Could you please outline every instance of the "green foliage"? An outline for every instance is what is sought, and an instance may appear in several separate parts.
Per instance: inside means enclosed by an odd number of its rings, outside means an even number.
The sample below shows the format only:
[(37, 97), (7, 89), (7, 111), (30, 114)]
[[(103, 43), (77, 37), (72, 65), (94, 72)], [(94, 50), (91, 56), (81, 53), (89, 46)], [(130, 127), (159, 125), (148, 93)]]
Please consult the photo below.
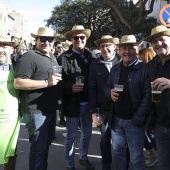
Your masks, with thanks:
[(51, 16), (47, 21), (47, 26), (50, 26), (60, 34), (63, 34), (68, 31), (72, 29), (73, 25), (83, 25), (87, 29), (91, 29), (92, 33), (90, 38), (88, 41), (88, 46), (94, 46), (94, 40), (99, 39), (103, 35), (109, 34), (110, 35), (119, 37), (125, 34), (132, 33), (138, 36), (146, 36), (150, 34), (150, 30), (157, 24), (156, 19), (152, 18), (148, 18), (147, 16), (143, 15), (140, 19), (140, 23), (135, 23), (139, 16), (140, 8), (134, 4), (132, 0), (128, 1), (122, 0), (113, 0), (114, 4), (115, 4), (117, 9), (121, 12), (121, 15), (126, 22), (131, 26), (131, 30), (127, 29), (127, 25), (123, 25), (120, 21), (122, 18), (117, 19), (118, 17), (113, 8), (106, 3), (107, 0), (62, 0), (61, 5), (55, 6)]

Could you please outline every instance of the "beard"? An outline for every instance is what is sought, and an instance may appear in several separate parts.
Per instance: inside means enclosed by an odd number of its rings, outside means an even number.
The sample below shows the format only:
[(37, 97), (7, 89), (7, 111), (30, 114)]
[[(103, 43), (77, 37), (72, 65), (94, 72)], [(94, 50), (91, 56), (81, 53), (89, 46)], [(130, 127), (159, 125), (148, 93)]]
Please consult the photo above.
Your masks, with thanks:
[(1, 58), (0, 56), (0, 63), (1, 65), (5, 65), (7, 63), (7, 59), (6, 56), (2, 56)]

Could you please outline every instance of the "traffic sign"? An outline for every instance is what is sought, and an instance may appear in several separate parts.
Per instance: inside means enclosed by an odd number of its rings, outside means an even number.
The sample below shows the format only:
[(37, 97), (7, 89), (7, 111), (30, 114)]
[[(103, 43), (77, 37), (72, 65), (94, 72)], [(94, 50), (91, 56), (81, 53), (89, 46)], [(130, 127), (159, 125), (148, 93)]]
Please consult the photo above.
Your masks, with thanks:
[(167, 5), (163, 6), (159, 12), (159, 19), (161, 23), (167, 27), (170, 27), (170, 4), (165, 4)]

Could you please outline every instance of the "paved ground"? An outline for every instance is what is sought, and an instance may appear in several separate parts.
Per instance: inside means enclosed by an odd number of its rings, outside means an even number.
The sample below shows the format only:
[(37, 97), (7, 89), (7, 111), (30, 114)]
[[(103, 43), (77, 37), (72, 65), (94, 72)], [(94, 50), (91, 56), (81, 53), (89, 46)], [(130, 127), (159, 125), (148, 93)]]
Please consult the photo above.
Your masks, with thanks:
[[(65, 138), (63, 135), (66, 131), (65, 127), (62, 127), (58, 125), (58, 120), (57, 122), (56, 131), (56, 135), (57, 137), (53, 142), (51, 146), (50, 145), (48, 164), (49, 162), (48, 169), (49, 170), (66, 170), (66, 166), (64, 160), (63, 152), (64, 148), (64, 142)], [(25, 125), (22, 120), (21, 125), (21, 127), (19, 136), (17, 154), (18, 155), (17, 159), (16, 170), (29, 170), (28, 165), (29, 146), (30, 146), (28, 139), (27, 128), (26, 130)], [(95, 170), (100, 170), (102, 169), (101, 164), (101, 159), (99, 147), (100, 135), (99, 129), (95, 127), (93, 127), (93, 132), (90, 145), (89, 152), (89, 159), (93, 164), (95, 168)], [(78, 150), (78, 144), (80, 133), (79, 131), (78, 133), (78, 138), (76, 142), (76, 153), (75, 157), (76, 163), (76, 170), (84, 170), (84, 166), (83, 168), (78, 162), (79, 157)], [(158, 170), (157, 165), (155, 165), (155, 166), (151, 168), (147, 168), (147, 170)], [(0, 166), (0, 170), (4, 170), (1, 164)], [(129, 170), (132, 170), (132, 168), (129, 168)]]

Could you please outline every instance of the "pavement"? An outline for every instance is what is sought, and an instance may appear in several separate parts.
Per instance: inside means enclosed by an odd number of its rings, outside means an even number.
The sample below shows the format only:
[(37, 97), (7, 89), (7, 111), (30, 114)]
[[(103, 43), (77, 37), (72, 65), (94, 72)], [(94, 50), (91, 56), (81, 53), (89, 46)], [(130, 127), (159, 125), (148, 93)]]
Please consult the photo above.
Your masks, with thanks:
[[(65, 138), (62, 133), (66, 133), (66, 128), (59, 125), (58, 121), (57, 119), (56, 126), (56, 138), (50, 146), (48, 160), (48, 170), (67, 170), (66, 165), (64, 159), (64, 144)], [(29, 170), (28, 162), (29, 160), (29, 150), (30, 144), (28, 138), (28, 133), (24, 123), (22, 119), (21, 124), (21, 126), (19, 135), (17, 153), (18, 157), (17, 155), (16, 169), (14, 170)], [(100, 152), (99, 144), (100, 140), (100, 133), (99, 129), (94, 126), (93, 125), (93, 129), (89, 150), (89, 154), (88, 156), (89, 160), (93, 165), (95, 169), (96, 170), (102, 170), (102, 168)], [(83, 166), (79, 164), (79, 145), (80, 133), (82, 133), (78, 131), (77, 134), (77, 139), (75, 145), (75, 156), (76, 170), (86, 170)], [(157, 163), (152, 167), (145, 169), (148, 170), (158, 170)], [(3, 170), (3, 166), (1, 164), (0, 166), (0, 170)], [(128, 170), (132, 170), (131, 166)], [(113, 166), (111, 170), (114, 170)]]

